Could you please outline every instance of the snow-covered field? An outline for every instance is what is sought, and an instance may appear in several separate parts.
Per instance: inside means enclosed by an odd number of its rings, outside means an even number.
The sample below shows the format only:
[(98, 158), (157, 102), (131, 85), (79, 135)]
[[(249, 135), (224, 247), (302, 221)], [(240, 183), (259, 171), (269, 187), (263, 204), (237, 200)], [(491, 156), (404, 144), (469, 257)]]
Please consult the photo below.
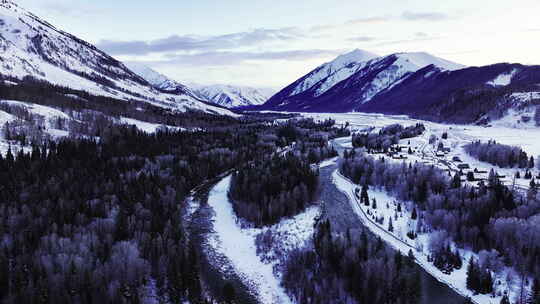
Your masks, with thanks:
[[(407, 232), (415, 229), (416, 221), (411, 219), (412, 210), (406, 202), (400, 202), (383, 191), (376, 189), (371, 189), (368, 191), (370, 199), (375, 199), (377, 203), (377, 209), (360, 204), (358, 199), (354, 196), (354, 191), (357, 186), (341, 175), (336, 170), (333, 175), (333, 181), (340, 190), (347, 195), (353, 209), (366, 226), (374, 233), (391, 246), (400, 251), (405, 255), (411, 250), (413, 251), (418, 264), (439, 281), (447, 285), (465, 297), (470, 297), (475, 303), (482, 304), (492, 304), (499, 303), (502, 296), (496, 296), (475, 294), (466, 288), (466, 265), (472, 255), (477, 260), (478, 256), (474, 254), (470, 250), (460, 249), (460, 254), (464, 260), (464, 264), (462, 268), (454, 271), (449, 274), (445, 274), (428, 261), (430, 237), (436, 232), (420, 234), (416, 240), (409, 239), (406, 235)], [(519, 290), (518, 286), (507, 286), (505, 281), (509, 273), (514, 272), (510, 269), (505, 269), (494, 278), (502, 283), (495, 286), (499, 294), (501, 294), (508, 289), (510, 296), (517, 297)], [(393, 232), (389, 232), (389, 218), (392, 217)], [(382, 224), (375, 221), (377, 217), (383, 217), (384, 221)], [(398, 203), (400, 203), (402, 208), (401, 212), (396, 211)]]
[(339, 124), (344, 124), (348, 122), (352, 130), (360, 130), (369, 127), (373, 127), (380, 128), (392, 124), (398, 123), (407, 126), (413, 125), (417, 123), (423, 123), (430, 132), (441, 135), (445, 131), (463, 141), (468, 142), (475, 140), (486, 140), (493, 139), (500, 143), (510, 145), (518, 146), (531, 155), (536, 156), (540, 155), (540, 127), (523, 129), (500, 126), (487, 127), (470, 125), (441, 124), (423, 120), (413, 119), (403, 115), (391, 115), (360, 113), (300, 113), (306, 117), (311, 117), (322, 120), (332, 118)]
[[(280, 284), (280, 276), (274, 269), (279, 261), (279, 255), (283, 255), (283, 251), (287, 251), (302, 245), (313, 233), (313, 224), (319, 212), (317, 207), (308, 208), (305, 212), (294, 217), (283, 221), (271, 227), (259, 228), (243, 228), (235, 215), (227, 195), (232, 177), (228, 176), (223, 179), (209, 192), (208, 205), (214, 209), (214, 232), (209, 238), (209, 245), (228, 259), (236, 272), (247, 286), (251, 289), (262, 303), (293, 303)], [(270, 229), (280, 244), (273, 244), (273, 248), (270, 252), (260, 253), (264, 258), (258, 256), (255, 240), (258, 235)]]
[(125, 117), (121, 117), (120, 119), (120, 123), (130, 125), (136, 126), (139, 130), (149, 133), (154, 133), (160, 128), (166, 128), (176, 130), (186, 130), (183, 128), (166, 125), (146, 122), (134, 119)]
[[(348, 123), (352, 131), (356, 131), (374, 127), (375, 131), (386, 126), (397, 123), (407, 126), (422, 122), (426, 128), (426, 132), (417, 138), (402, 140), (399, 145), (408, 146), (410, 140), (411, 149), (415, 150), (413, 155), (408, 155), (406, 149), (403, 154), (407, 157), (407, 161), (412, 162), (418, 161), (432, 164), (443, 169), (449, 169), (454, 172), (458, 170), (456, 162), (452, 162), (452, 157), (457, 156), (465, 163), (469, 164), (472, 170), (476, 169), (489, 172), (492, 168), (500, 175), (506, 176), (502, 181), (508, 185), (512, 185), (515, 172), (519, 170), (523, 178), (525, 172), (516, 168), (503, 168), (480, 161), (470, 156), (464, 151), (463, 146), (473, 141), (479, 140), (483, 141), (494, 140), (500, 143), (519, 147), (536, 159), (540, 154), (540, 127), (530, 128), (488, 127), (465, 125), (449, 125), (408, 118), (407, 116), (357, 113), (302, 113), (303, 116), (321, 120), (332, 118), (339, 124), (344, 124)], [(518, 189), (528, 189), (530, 180), (522, 178), (515, 180)], [(452, 151), (443, 155), (437, 155), (437, 147), (440, 141)], [(342, 147), (352, 148), (350, 137), (336, 140)], [(437, 141), (433, 144), (429, 144), (430, 136), (437, 136)], [(447, 140), (441, 138), (445, 131), (449, 135)], [(476, 174), (477, 178), (487, 177), (487, 174)], [(536, 168), (532, 172), (535, 177), (540, 173)]]

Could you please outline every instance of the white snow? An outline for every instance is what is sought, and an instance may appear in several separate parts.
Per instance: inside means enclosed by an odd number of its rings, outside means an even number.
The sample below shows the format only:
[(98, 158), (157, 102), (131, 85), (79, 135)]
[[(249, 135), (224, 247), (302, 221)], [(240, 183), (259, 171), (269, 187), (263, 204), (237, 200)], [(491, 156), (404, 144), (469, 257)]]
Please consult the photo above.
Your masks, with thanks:
[(486, 83), (489, 85), (494, 86), (505, 86), (510, 84), (513, 76), (514, 76), (517, 71), (517, 69), (513, 69), (510, 73), (504, 73), (499, 75), (494, 79)]
[(320, 163), (319, 167), (322, 168), (336, 164), (336, 163), (339, 158), (337, 157), (336, 157), (329, 159), (325, 160)]
[(332, 61), (324, 64), (317, 68), (297, 85), (290, 95), (291, 96), (295, 95), (310, 89), (311, 88), (322, 81), (321, 86), (316, 92), (319, 96), (339, 82), (347, 78), (358, 71), (358, 65), (363, 62), (379, 57), (372, 53), (357, 49), (339, 56)]
[[(111, 97), (123, 100), (139, 100), (159, 106), (182, 111), (194, 109), (212, 113), (237, 116), (229, 111), (201, 103), (194, 96), (184, 95), (164, 94), (140, 82), (136, 76), (123, 65), (91, 45), (78, 39), (67, 33), (61, 31), (10, 1), (1, 1), (0, 6), (0, 18), (2, 22), (0, 26), (0, 49), (2, 49), (2, 61), (0, 65), (0, 73), (20, 79), (26, 76), (30, 76), (77, 90), (83, 90), (95, 95)], [(112, 83), (121, 90), (104, 86), (77, 74), (92, 75), (97, 76)]]
[(419, 123), (423, 123), (429, 131), (427, 134), (434, 134), (440, 136), (445, 131), (452, 135), (458, 143), (465, 143), (477, 140), (481, 140), (486, 141), (492, 139), (502, 144), (517, 146), (521, 148), (530, 155), (535, 156), (540, 156), (540, 127), (529, 129), (518, 129), (509, 127), (497, 126), (489, 127), (470, 125), (444, 124), (410, 118), (404, 115), (388, 115), (368, 113), (299, 113), (305, 117), (311, 117), (317, 120), (333, 119), (340, 125), (349, 122), (351, 131), (356, 131), (371, 127), (381, 128), (388, 125), (398, 123), (406, 126), (410, 126)]
[(31, 113), (42, 116), (48, 118), (55, 118), (57, 117), (66, 119), (70, 119), (69, 115), (57, 109), (50, 107), (37, 104), (18, 101), (12, 100), (0, 100), (0, 102), (12, 105), (23, 107), (27, 109)]
[(165, 128), (176, 130), (183, 130), (184, 128), (177, 127), (160, 124), (152, 123), (147, 122), (134, 119), (133, 118), (121, 117), (120, 120), (121, 123), (135, 126), (139, 129), (148, 133), (154, 133), (160, 128), (167, 127)]
[[(314, 90), (314, 97), (320, 96), (329, 90), (337, 84), (353, 76), (359, 78), (372, 73), (377, 70), (377, 75), (360, 89), (363, 93), (359, 101), (361, 104), (367, 102), (384, 90), (392, 87), (404, 80), (406, 76), (432, 64), (441, 70), (456, 70), (465, 68), (465, 66), (434, 56), (424, 52), (398, 53), (380, 57), (369, 53), (366, 55), (364, 51), (357, 50), (350, 53), (340, 56), (333, 61), (322, 65), (306, 76), (296, 86), (289, 96), (293, 96), (311, 89)], [(394, 63), (382, 71), (378, 71), (388, 60), (394, 56), (398, 58)]]
[(215, 213), (214, 220), (214, 226), (215, 234), (210, 237), (210, 245), (223, 254), (232, 262), (238, 274), (248, 286), (249, 286), (256, 292), (261, 303), (293, 303), (280, 285), (280, 281), (273, 271), (273, 264), (269, 264), (263, 263), (257, 255), (255, 240), (256, 235), (262, 231), (259, 229), (242, 229), (238, 223), (227, 194), (230, 185), (231, 177), (229, 176), (221, 180), (210, 192), (208, 200), (209, 207), (212, 207)]
[(256, 88), (244, 86), (237, 86), (221, 84), (211, 85), (201, 85), (193, 84), (191, 85), (198, 96), (216, 104), (230, 108), (253, 105), (260, 105), (266, 102), (275, 92), (273, 89), (263, 88)]
[(0, 126), (3, 126), (6, 122), (10, 122), (15, 120), (18, 119), (14, 116), (10, 114), (0, 110)]
[(31, 113), (39, 116), (43, 117), (45, 130), (46, 132), (55, 138), (62, 137), (69, 135), (69, 133), (65, 130), (61, 130), (55, 129), (55, 125), (53, 124), (53, 120), (59, 118), (67, 120), (71, 119), (67, 114), (57, 109), (51, 107), (30, 103), (12, 100), (0, 100), (0, 104), (1, 103), (22, 107)]
[(420, 69), (432, 64), (444, 70), (448, 70), (450, 71), (462, 69), (466, 67), (466, 66), (437, 57), (425, 52), (411, 52), (409, 53), (397, 53), (396, 55), (405, 62), (418, 69)]

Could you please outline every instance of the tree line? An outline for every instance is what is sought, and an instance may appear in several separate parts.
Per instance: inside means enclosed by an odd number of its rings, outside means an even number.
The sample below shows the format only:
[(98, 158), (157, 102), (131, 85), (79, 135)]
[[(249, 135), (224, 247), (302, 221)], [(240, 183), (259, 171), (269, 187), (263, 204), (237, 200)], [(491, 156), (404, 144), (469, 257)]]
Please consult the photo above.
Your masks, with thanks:
[(369, 151), (388, 152), (392, 145), (398, 144), (401, 139), (412, 138), (421, 135), (425, 130), (425, 126), (419, 122), (418, 124), (404, 128), (401, 124), (394, 124), (383, 128), (377, 133), (375, 133), (370, 131), (353, 134), (352, 139), (353, 148), (365, 148)]
[(470, 155), (481, 161), (487, 162), (503, 168), (511, 168), (513, 167), (526, 168), (530, 169), (535, 167), (535, 161), (533, 156), (528, 157), (527, 153), (518, 147), (500, 144), (491, 140), (483, 144), (481, 141), (475, 141), (464, 146), (465, 151)]
[(399, 251), (394, 251), (387, 247), (380, 238), (376, 238), (361, 228), (350, 230), (343, 234), (333, 231), (330, 222), (322, 219), (317, 225), (313, 241), (308, 247), (294, 250), (287, 260), (282, 283), (297, 304), (319, 303), (418, 303), (421, 298), (421, 281), (419, 269), (415, 264), (412, 252), (407, 256), (403, 256)]
[(328, 146), (328, 140), (347, 133), (346, 128), (334, 126), (335, 122), (331, 120), (316, 122), (311, 119), (301, 119), (299, 120), (292, 120), (277, 128), (276, 134), (268, 134), (261, 137), (267, 142), (274, 142), (282, 148), (282, 152), (246, 164), (233, 173), (229, 194), (236, 214), (259, 227), (278, 223), (282, 218), (299, 214), (315, 201), (318, 188), (318, 170), (312, 165), (330, 157), (338, 156), (337, 152), (332, 146)]

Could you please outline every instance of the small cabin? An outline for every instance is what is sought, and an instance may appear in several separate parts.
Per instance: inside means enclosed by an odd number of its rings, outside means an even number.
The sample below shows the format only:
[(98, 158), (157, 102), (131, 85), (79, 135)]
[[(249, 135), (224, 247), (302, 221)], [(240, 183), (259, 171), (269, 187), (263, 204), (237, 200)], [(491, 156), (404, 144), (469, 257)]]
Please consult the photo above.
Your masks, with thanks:
[(458, 164), (458, 169), (463, 169), (461, 170), (466, 169), (470, 169), (470, 168), (469, 164), (464, 163), (462, 164)]

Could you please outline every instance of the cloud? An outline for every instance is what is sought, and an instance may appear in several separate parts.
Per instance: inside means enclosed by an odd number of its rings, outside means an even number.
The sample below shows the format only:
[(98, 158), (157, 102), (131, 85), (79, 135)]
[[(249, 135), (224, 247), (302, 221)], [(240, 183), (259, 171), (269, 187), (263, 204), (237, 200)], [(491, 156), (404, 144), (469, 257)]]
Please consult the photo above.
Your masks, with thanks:
[(346, 40), (352, 41), (359, 42), (367, 42), (376, 40), (376, 38), (369, 36), (361, 36), (357, 37), (353, 37)]
[(83, 3), (75, 5), (68, 0), (18, 0), (19, 4), (28, 9), (34, 9), (40, 12), (48, 14), (57, 15), (67, 15), (75, 17), (93, 15), (93, 16), (105, 13), (106, 12), (104, 9), (100, 9), (89, 4), (85, 4)]
[(409, 21), (439, 21), (449, 19), (449, 16), (445, 14), (437, 12), (414, 12), (406, 11), (401, 15), (401, 19)]
[(421, 37), (417, 38), (399, 40), (394, 40), (381, 42), (375, 45), (378, 46), (386, 46), (390, 45), (407, 44), (421, 42), (426, 41), (430, 41), (442, 39), (442, 37)]
[(359, 18), (350, 20), (346, 22), (345, 21), (345, 25), (353, 25), (364, 24), (377, 23), (381, 23), (389, 21), (393, 18), (392, 17), (386, 16), (373, 16), (375, 17)]
[(241, 52), (229, 51), (207, 52), (188, 54), (171, 54), (167, 55), (165, 60), (144, 62), (149, 65), (164, 65), (205, 66), (227, 66), (236, 65), (252, 61), (270, 61), (274, 60), (297, 61), (301, 61), (339, 55), (344, 51), (342, 50), (307, 49), (309, 50), (295, 50), (268, 52)]
[(309, 30), (314, 32), (330, 30), (337, 29), (348, 26), (362, 25), (383, 23), (395, 21), (439, 21), (451, 18), (447, 15), (442, 13), (436, 12), (416, 12), (406, 11), (398, 16), (386, 15), (366, 17), (363, 17), (349, 20), (343, 23), (333, 24), (328, 24), (312, 26)]
[(174, 35), (166, 38), (147, 41), (117, 41), (103, 40), (98, 43), (97, 47), (113, 55), (146, 55), (152, 53), (157, 53), (181, 51), (212, 51), (232, 49), (249, 46), (255, 46), (261, 43), (272, 41), (289, 41), (298, 39), (304, 36), (297, 28), (288, 27), (290, 28), (272, 29), (257, 29), (247, 32), (243, 32), (205, 37), (189, 35)]

